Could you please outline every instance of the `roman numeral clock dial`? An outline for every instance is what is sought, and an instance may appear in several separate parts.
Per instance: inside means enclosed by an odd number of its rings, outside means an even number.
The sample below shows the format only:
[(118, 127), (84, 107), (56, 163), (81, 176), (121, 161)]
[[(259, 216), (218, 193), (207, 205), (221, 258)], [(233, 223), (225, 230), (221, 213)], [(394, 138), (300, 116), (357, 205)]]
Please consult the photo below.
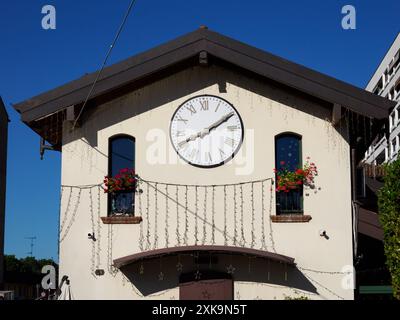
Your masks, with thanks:
[(177, 108), (171, 120), (170, 129), (170, 135), (171, 141), (178, 155), (187, 162), (195, 166), (202, 167), (213, 167), (221, 165), (230, 160), (236, 153), (239, 149), (243, 140), (243, 125), (240, 116), (231, 103), (219, 97), (208, 95), (203, 95), (189, 99)]

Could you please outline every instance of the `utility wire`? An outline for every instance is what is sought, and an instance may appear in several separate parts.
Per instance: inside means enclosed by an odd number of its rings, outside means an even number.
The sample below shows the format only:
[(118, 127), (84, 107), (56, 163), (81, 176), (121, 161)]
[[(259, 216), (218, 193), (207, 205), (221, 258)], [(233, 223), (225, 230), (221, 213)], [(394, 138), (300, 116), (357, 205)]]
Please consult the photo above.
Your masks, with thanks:
[(73, 130), (74, 130), (79, 119), (82, 114), (87, 103), (102, 72), (104, 68), (119, 37), (121, 33), (129, 15), (136, 1), (137, 0), (131, 0), (130, 4), (126, 12), (117, 32), (113, 41), (109, 48), (101, 67), (97, 73), (97, 75), (90, 89), (82, 107), (78, 115), (73, 124), (72, 129)]

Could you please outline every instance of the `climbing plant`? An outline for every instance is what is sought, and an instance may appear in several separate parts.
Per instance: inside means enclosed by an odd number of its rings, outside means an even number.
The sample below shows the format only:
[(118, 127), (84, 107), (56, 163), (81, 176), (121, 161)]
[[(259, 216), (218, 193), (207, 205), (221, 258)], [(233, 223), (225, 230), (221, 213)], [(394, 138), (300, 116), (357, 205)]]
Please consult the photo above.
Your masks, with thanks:
[(392, 278), (392, 284), (394, 297), (400, 300), (400, 159), (399, 159), (392, 163), (385, 166), (384, 185), (378, 193), (379, 218), (384, 232), (384, 247), (386, 259), (386, 263)]

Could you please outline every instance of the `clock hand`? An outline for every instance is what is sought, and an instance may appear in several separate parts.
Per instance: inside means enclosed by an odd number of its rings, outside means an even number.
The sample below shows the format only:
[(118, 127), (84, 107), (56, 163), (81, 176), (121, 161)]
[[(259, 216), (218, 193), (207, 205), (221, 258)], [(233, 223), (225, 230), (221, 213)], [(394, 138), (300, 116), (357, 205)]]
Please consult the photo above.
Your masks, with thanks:
[(208, 131), (208, 134), (211, 130), (216, 128), (226, 121), (232, 116), (234, 115), (234, 112), (231, 112), (229, 113), (221, 118), (221, 119), (217, 121), (205, 129)]
[(180, 147), (184, 146), (188, 142), (196, 140), (198, 137), (202, 138), (208, 134), (210, 133), (210, 131), (216, 128), (226, 121), (232, 116), (234, 115), (234, 112), (231, 112), (226, 115), (206, 128), (203, 129), (197, 133), (192, 135), (178, 143)]

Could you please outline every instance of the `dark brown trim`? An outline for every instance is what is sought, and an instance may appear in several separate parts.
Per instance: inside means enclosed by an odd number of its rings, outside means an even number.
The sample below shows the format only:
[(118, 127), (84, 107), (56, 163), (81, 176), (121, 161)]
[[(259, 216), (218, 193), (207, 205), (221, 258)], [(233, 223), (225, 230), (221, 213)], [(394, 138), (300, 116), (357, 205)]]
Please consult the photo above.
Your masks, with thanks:
[(271, 221), (277, 223), (301, 223), (308, 222), (313, 218), (309, 215), (297, 214), (284, 214), (280, 215), (272, 215), (271, 217)]
[(156, 258), (160, 256), (171, 255), (175, 255), (185, 253), (205, 252), (209, 253), (232, 254), (237, 254), (253, 256), (270, 259), (278, 262), (285, 263), (289, 265), (295, 265), (294, 258), (266, 251), (249, 248), (228, 246), (208, 245), (203, 245), (199, 246), (188, 246), (165, 248), (153, 250), (146, 251), (134, 254), (120, 258), (114, 260), (114, 267), (120, 268), (124, 266), (135, 262), (144, 259), (151, 259)]
[[(206, 52), (210, 55), (218, 58), (250, 71), (261, 76), (275, 81), (311, 95), (333, 104), (339, 104), (356, 112), (363, 115), (382, 119), (387, 117), (390, 110), (396, 103), (346, 83), (284, 59), (204, 28), (195, 31), (104, 69), (102, 75), (93, 91), (92, 99), (108, 93), (130, 83), (138, 81), (175, 65), (185, 60), (197, 57), (202, 52)], [(96, 72), (27, 100), (14, 105), (14, 108), (22, 114), (22, 120), (29, 124), (33, 121), (73, 105), (79, 105), (84, 99), (97, 73)]]
[(142, 217), (138, 216), (108, 216), (106, 217), (101, 217), (103, 224), (138, 224), (142, 222)]
[(358, 232), (378, 240), (382, 241), (384, 236), (383, 230), (380, 223), (378, 214), (375, 212), (360, 207), (359, 209), (358, 216)]

